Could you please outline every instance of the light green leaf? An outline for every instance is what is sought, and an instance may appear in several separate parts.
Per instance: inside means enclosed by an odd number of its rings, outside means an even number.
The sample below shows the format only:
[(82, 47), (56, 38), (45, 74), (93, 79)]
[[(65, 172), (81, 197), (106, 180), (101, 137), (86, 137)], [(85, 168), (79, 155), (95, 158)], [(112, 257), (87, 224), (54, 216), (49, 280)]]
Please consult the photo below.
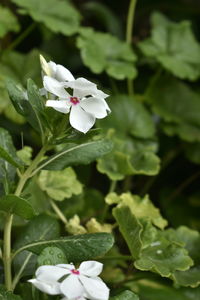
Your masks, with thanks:
[(33, 149), (29, 146), (24, 146), (22, 149), (17, 151), (17, 155), (24, 164), (28, 166), (30, 165), (32, 160), (31, 161)]
[(191, 23), (188, 21), (183, 21), (179, 23), (174, 23), (170, 21), (164, 16), (157, 12), (152, 15), (151, 21), (152, 25), (152, 30), (151, 37), (139, 43), (139, 46), (142, 51), (147, 57), (151, 57), (158, 61), (163, 67), (169, 71), (174, 75), (182, 79), (186, 79), (195, 80), (200, 76), (200, 46), (195, 37), (192, 31), (191, 27)]
[(0, 300), (22, 300), (22, 298), (20, 296), (16, 295), (15, 295), (11, 292), (7, 291), (5, 287), (4, 286), (0, 286)]
[(121, 79), (129, 78), (134, 79), (137, 75), (137, 71), (134, 64), (136, 57), (133, 51), (129, 45), (110, 34), (106, 33), (95, 32), (92, 28), (81, 28), (79, 31), (80, 35), (77, 39), (77, 45), (81, 52), (81, 56), (84, 64), (91, 69), (91, 71), (98, 74), (106, 71), (108, 74), (116, 79), (123, 80)]
[(25, 219), (30, 219), (35, 216), (35, 212), (30, 203), (26, 200), (20, 197), (15, 196), (10, 194), (0, 198), (0, 210), (13, 214), (15, 214)]
[(134, 293), (129, 290), (126, 290), (117, 295), (109, 298), (111, 299), (109, 300), (139, 300), (139, 297)]
[(38, 180), (40, 188), (44, 191), (52, 198), (55, 200), (60, 201), (64, 200), (65, 198), (69, 198), (73, 195), (77, 195), (81, 194), (82, 190), (82, 185), (77, 179), (76, 174), (73, 169), (70, 167), (60, 171), (50, 171), (42, 170), (40, 174)]
[[(56, 219), (46, 215), (39, 215), (31, 220), (28, 224), (22, 231), (20, 235), (17, 239), (14, 245), (14, 248), (17, 249), (23, 246), (36, 240), (41, 240), (57, 238), (59, 235), (59, 225)], [(28, 251), (21, 251), (14, 259), (14, 266), (16, 273), (20, 273), (20, 276), (28, 275), (32, 275), (35, 270), (36, 266), (37, 258), (34, 254)]]
[(17, 19), (13, 13), (7, 8), (0, 5), (0, 38), (4, 37), (8, 32), (12, 31), (17, 32), (20, 30), (20, 26), (17, 20)]
[(39, 266), (46, 265), (52, 265), (68, 263), (68, 262), (64, 253), (60, 248), (56, 247), (48, 247), (44, 249), (38, 257), (38, 264)]
[(109, 105), (111, 109), (112, 113), (108, 117), (104, 119), (99, 121), (100, 127), (107, 129), (111, 128), (115, 129), (118, 135), (120, 134), (124, 135), (129, 134), (137, 138), (152, 138), (155, 133), (155, 126), (151, 115), (144, 105), (135, 98), (128, 96), (130, 95), (120, 94), (122, 95), (113, 96), (109, 97)]
[(71, 3), (69, 0), (65, 1), (61, 0), (42, 0), (44, 1), (36, 0), (32, 0), (28, 1), (24, 0), (11, 0), (16, 4), (22, 8), (19, 12), (27, 14), (31, 16), (36, 22), (40, 22), (44, 24), (48, 28), (52, 31), (56, 33), (61, 33), (68, 36), (76, 33), (79, 27), (80, 17), (79, 13)]
[(45, 161), (41, 163), (40, 168), (40, 169), (55, 170), (61, 170), (69, 166), (81, 164), (89, 164), (89, 163), (106, 154), (112, 150), (112, 145), (111, 141), (105, 139), (103, 140), (93, 141), (85, 143), (80, 145), (72, 144), (67, 144), (67, 146), (61, 151), (52, 156), (51, 156)]
[(73, 262), (78, 262), (84, 260), (88, 260), (103, 255), (113, 246), (114, 240), (112, 235), (108, 233), (95, 233), (93, 234), (85, 234), (59, 238), (50, 240), (38, 241), (33, 242), (22, 247), (16, 250), (14, 256), (22, 251), (27, 250), (32, 252), (38, 255), (42, 252), (44, 248), (49, 247), (57, 247), (64, 251), (68, 261)]

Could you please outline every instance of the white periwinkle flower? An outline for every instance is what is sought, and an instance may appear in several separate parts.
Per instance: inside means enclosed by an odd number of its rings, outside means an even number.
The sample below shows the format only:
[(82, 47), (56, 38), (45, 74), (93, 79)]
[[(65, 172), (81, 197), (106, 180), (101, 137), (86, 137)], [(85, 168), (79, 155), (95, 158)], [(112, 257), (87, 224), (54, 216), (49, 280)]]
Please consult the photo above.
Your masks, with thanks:
[[(105, 98), (109, 96), (97, 88), (96, 84), (93, 83), (84, 78), (79, 78), (75, 79), (69, 70), (62, 66), (58, 65), (53, 62), (47, 63), (45, 59), (42, 56), (41, 62), (43, 73), (46, 74), (43, 78), (43, 83), (45, 90), (53, 95), (53, 99), (49, 99), (46, 103), (46, 106), (51, 107), (58, 111), (62, 113), (70, 113), (69, 119), (71, 126), (81, 132), (85, 133), (94, 125), (96, 118), (101, 119), (105, 117), (110, 113), (110, 109), (106, 103)], [(67, 91), (67, 89), (72, 90), (72, 94)], [(54, 99), (54, 96), (57, 96), (57, 100)]]
[(36, 271), (36, 279), (29, 280), (32, 284), (40, 290), (48, 294), (53, 295), (58, 295), (60, 294), (64, 296), (63, 300), (83, 300), (87, 299), (96, 300), (108, 300), (109, 296), (109, 290), (105, 283), (98, 276), (101, 272), (104, 265), (96, 261), (86, 261), (81, 263), (80, 267), (77, 270), (73, 264), (60, 264), (55, 266), (51, 266), (47, 265), (39, 267)]

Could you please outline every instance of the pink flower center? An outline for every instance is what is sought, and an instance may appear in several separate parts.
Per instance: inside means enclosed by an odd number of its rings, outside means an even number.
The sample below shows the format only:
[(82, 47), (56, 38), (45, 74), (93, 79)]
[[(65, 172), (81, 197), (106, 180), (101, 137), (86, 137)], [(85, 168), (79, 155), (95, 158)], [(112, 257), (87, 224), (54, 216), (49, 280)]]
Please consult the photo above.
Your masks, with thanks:
[(74, 269), (73, 270), (72, 268), (71, 273), (75, 275), (79, 275), (80, 273), (78, 270)]
[(80, 102), (78, 98), (76, 97), (70, 97), (70, 102), (74, 105), (76, 105)]

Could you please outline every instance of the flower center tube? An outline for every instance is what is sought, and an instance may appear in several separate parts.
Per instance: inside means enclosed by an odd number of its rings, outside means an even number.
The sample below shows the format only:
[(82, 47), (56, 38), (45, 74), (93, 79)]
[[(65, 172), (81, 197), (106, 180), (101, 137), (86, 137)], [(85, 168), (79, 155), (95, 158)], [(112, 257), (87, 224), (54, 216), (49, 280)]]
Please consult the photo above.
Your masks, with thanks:
[(77, 270), (76, 269), (72, 269), (71, 272), (72, 274), (76, 275), (80, 275), (80, 272)]
[(76, 97), (70, 97), (70, 103), (74, 104), (72, 105), (78, 105), (76, 104), (80, 103), (80, 100)]

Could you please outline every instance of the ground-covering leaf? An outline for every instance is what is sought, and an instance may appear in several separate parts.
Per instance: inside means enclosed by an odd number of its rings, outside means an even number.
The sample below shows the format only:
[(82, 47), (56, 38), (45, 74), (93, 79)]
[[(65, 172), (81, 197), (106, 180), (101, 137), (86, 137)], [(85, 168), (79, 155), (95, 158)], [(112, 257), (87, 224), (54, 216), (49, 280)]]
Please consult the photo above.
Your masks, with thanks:
[(61, 249), (65, 254), (68, 261), (73, 262), (78, 262), (84, 260), (92, 259), (96, 257), (104, 255), (113, 246), (114, 240), (112, 235), (108, 233), (95, 233), (93, 234), (88, 234), (78, 235), (66, 237), (58, 238), (50, 240), (47, 239), (42, 241), (36, 241), (28, 244), (16, 250), (15, 254), (16, 254), (24, 250), (30, 251), (37, 255), (41, 253), (45, 247), (57, 247)]
[(162, 76), (154, 82), (148, 90), (147, 96), (152, 107), (154, 112), (164, 119), (166, 123), (164, 126), (166, 132), (170, 135), (177, 134), (183, 140), (191, 142), (200, 141), (200, 120), (199, 116), (200, 106), (200, 95), (184, 83), (169, 76)]
[(70, 167), (60, 171), (52, 171), (42, 170), (40, 174), (38, 180), (40, 188), (48, 194), (51, 198), (55, 200), (60, 201), (64, 200), (66, 198), (70, 198), (73, 194), (77, 195), (81, 194), (82, 190), (82, 185), (77, 179), (75, 171), (71, 168)]
[(106, 118), (99, 121), (100, 127), (107, 129), (111, 128), (115, 128), (118, 135), (125, 135), (130, 134), (137, 138), (152, 138), (155, 133), (155, 125), (153, 121), (152, 117), (150, 113), (146, 108), (143, 103), (140, 102), (136, 99), (125, 94), (121, 94), (109, 97), (109, 105), (111, 109), (112, 113)]
[(106, 137), (113, 141), (113, 150), (102, 158), (98, 159), (97, 169), (100, 172), (107, 175), (111, 180), (121, 180), (127, 175), (143, 174), (148, 175), (155, 175), (159, 172), (160, 164), (160, 159), (155, 153), (157, 149), (157, 145), (155, 141), (147, 139), (139, 139), (127, 137), (123, 138), (118, 137), (118, 133), (113, 131), (114, 130), (109, 130)]
[[(31, 220), (23, 230), (20, 235), (17, 239), (14, 245), (14, 248), (17, 249), (23, 246), (36, 240), (40, 241), (41, 240), (57, 238), (59, 235), (59, 225), (56, 219), (46, 215), (39, 215)], [(20, 272), (21, 276), (26, 275), (32, 275), (36, 267), (37, 257), (32, 253), (28, 251), (23, 251), (17, 255), (14, 259), (14, 267), (16, 272)]]
[(191, 24), (189, 21), (183, 21), (179, 23), (175, 23), (170, 21), (163, 15), (157, 12), (152, 14), (151, 20), (152, 28), (151, 37), (139, 43), (139, 47), (146, 56), (153, 58), (160, 63), (163, 67), (169, 71), (174, 75), (182, 79), (196, 80), (200, 75), (200, 45), (197, 41), (192, 31)]
[(72, 144), (67, 144), (67, 145), (64, 149), (50, 157), (45, 161), (41, 163), (40, 168), (48, 170), (61, 170), (69, 166), (71, 166), (81, 164), (89, 164), (89, 163), (106, 154), (112, 150), (112, 146), (113, 146), (111, 141), (105, 139), (103, 140), (93, 141), (81, 144), (82, 145)]
[(109, 298), (111, 299), (109, 300), (139, 300), (139, 299), (138, 295), (137, 295), (129, 290), (126, 290), (117, 295)]
[(0, 198), (0, 210), (13, 214), (15, 214), (25, 219), (30, 219), (35, 216), (35, 212), (33, 208), (29, 202), (25, 199), (9, 194), (11, 195), (7, 195)]
[(106, 71), (108, 75), (116, 79), (121, 80), (126, 78), (130, 78), (132, 79), (136, 77), (137, 73), (135, 66), (136, 56), (130, 46), (126, 43), (122, 41), (110, 34), (106, 33), (96, 32), (91, 28), (81, 28), (79, 31), (79, 35), (77, 39), (77, 45), (81, 52), (81, 56), (84, 64), (91, 69), (91, 71), (98, 74)]
[(66, 1), (62, 0), (42, 0), (44, 1), (36, 0), (32, 0), (28, 1), (24, 0), (11, 0), (20, 7), (19, 12), (23, 14), (27, 14), (31, 16), (34, 20), (34, 21), (42, 23), (48, 28), (52, 31), (56, 33), (61, 33), (68, 36), (76, 33), (79, 27), (80, 17), (79, 13), (69, 0)]
[(38, 257), (38, 264), (39, 266), (46, 265), (54, 265), (59, 264), (68, 263), (68, 262), (64, 253), (60, 248), (56, 247), (48, 247), (44, 249)]
[(17, 20), (17, 19), (13, 13), (7, 8), (0, 5), (0, 38), (4, 37), (7, 33), (11, 31), (18, 32), (20, 28), (20, 26)]
[(16, 295), (9, 291), (8, 292), (4, 286), (0, 286), (0, 300), (22, 300), (22, 298), (20, 296)]

